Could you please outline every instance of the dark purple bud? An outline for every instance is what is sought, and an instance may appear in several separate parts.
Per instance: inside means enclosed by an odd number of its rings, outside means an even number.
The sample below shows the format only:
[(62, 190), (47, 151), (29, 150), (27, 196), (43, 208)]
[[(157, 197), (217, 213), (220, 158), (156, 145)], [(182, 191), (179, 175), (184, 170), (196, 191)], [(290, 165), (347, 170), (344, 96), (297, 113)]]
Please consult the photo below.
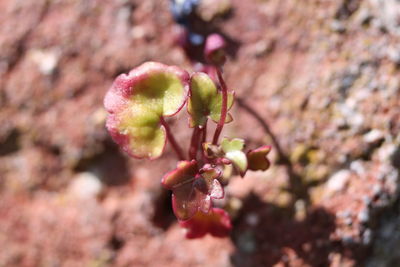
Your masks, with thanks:
[(171, 0), (170, 2), (170, 6), (171, 12), (175, 21), (179, 24), (183, 26), (187, 27), (188, 25), (189, 16), (193, 13), (199, 3), (199, 0)]

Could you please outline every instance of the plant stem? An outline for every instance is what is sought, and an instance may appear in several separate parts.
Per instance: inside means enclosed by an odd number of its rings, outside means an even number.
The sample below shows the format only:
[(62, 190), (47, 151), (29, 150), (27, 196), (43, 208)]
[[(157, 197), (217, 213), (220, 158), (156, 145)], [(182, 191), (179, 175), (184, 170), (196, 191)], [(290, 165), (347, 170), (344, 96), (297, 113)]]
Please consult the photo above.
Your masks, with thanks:
[(219, 67), (215, 67), (217, 73), (218, 79), (220, 83), (222, 92), (222, 97), (221, 114), (220, 119), (218, 123), (214, 134), (213, 140), (212, 144), (217, 145), (219, 137), (221, 133), (226, 120), (227, 112), (228, 92), (228, 90), (224, 80), (222, 76), (222, 71)]
[(200, 137), (201, 133), (201, 129), (199, 127), (195, 127), (193, 130), (190, 147), (189, 148), (189, 158), (192, 159), (197, 159), (197, 154), (199, 146)]
[(238, 97), (236, 98), (235, 99), (236, 103), (247, 112), (261, 125), (265, 132), (269, 135), (274, 146), (275, 147), (278, 154), (279, 160), (286, 164), (290, 162), (289, 158), (283, 150), (277, 138), (270, 128), (269, 125), (264, 118), (262, 118), (260, 114), (243, 100), (243, 99)]
[(208, 121), (207, 120), (203, 128), (202, 127), (202, 131), (203, 135), (202, 134), (201, 144), (205, 143), (206, 142), (207, 132), (207, 125)]
[(176, 141), (176, 140), (172, 134), (168, 124), (166, 122), (162, 116), (160, 120), (161, 123), (164, 127), (166, 132), (167, 138), (170, 143), (172, 147), (176, 153), (180, 161), (181, 160), (185, 160), (184, 154), (183, 154), (182, 150)]
[(292, 164), (287, 154), (282, 147), (278, 139), (269, 126), (265, 119), (253, 108), (242, 99), (243, 98), (235, 98), (236, 103), (253, 117), (263, 128), (267, 135), (269, 135), (278, 155), (278, 161), (286, 167), (287, 173), (289, 177), (289, 191), (295, 196), (294, 200), (302, 199), (306, 201), (307, 204), (310, 203), (310, 197), (308, 191), (308, 186), (302, 182), (302, 178), (299, 173), (297, 173)]
[(206, 141), (207, 135), (207, 125), (208, 121), (207, 120), (204, 126), (201, 130), (202, 130), (201, 149), (200, 147), (201, 153), (201, 154), (203, 162), (207, 162), (208, 159), (207, 158), (203, 149), (203, 143), (207, 142)]

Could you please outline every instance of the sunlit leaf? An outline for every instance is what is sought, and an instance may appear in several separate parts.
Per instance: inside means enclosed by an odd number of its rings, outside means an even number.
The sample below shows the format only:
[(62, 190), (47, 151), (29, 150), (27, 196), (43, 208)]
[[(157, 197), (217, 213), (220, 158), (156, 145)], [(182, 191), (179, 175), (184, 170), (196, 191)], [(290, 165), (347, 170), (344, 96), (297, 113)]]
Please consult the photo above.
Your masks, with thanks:
[(189, 76), (187, 72), (177, 67), (154, 62), (147, 62), (132, 70), (127, 74), (122, 74), (118, 76), (105, 96), (104, 103), (105, 107), (109, 114), (106, 125), (108, 130), (116, 143), (117, 143), (128, 153), (132, 156), (140, 158), (157, 158), (162, 154), (166, 141), (166, 135), (164, 127), (161, 124), (161, 118), (171, 116), (177, 113), (183, 106), (187, 98)]
[(238, 170), (242, 177), (244, 175), (247, 169), (248, 165), (246, 154), (242, 151), (244, 148), (244, 141), (241, 139), (236, 138), (231, 140), (224, 138), (221, 143), (221, 147), (224, 153), (225, 153), (225, 157), (231, 161), (236, 169)]
[[(221, 115), (222, 99), (222, 93), (218, 91), (218, 90), (213, 80), (206, 74), (201, 72), (197, 72), (192, 75), (190, 83), (190, 97), (188, 103), (188, 111), (190, 115), (190, 127), (200, 126), (204, 126), (209, 116), (213, 120), (217, 122), (219, 121)], [(228, 94), (228, 100), (227, 111), (232, 107), (234, 98), (234, 94), (230, 91)], [(232, 122), (232, 116), (228, 113), (226, 118), (225, 123)]]

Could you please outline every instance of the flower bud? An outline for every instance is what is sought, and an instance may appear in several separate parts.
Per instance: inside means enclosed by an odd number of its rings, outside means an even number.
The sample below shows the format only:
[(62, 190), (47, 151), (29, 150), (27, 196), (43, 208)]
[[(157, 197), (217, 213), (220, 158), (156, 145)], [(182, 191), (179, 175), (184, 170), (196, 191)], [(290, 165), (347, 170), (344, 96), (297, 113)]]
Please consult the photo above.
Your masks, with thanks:
[(207, 37), (204, 52), (206, 60), (211, 64), (215, 65), (220, 66), (224, 64), (226, 60), (226, 52), (225, 54), (226, 43), (223, 37), (219, 34), (212, 34)]

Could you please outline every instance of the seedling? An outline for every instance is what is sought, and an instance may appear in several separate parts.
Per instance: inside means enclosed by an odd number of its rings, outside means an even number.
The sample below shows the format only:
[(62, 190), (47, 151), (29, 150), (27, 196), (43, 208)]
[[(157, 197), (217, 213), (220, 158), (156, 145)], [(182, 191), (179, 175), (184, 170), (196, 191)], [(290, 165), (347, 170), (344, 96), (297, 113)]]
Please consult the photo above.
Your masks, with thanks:
[[(154, 62), (147, 62), (132, 70), (127, 74), (122, 74), (117, 77), (104, 99), (104, 104), (108, 114), (106, 126), (114, 141), (127, 153), (132, 157), (139, 158), (155, 159), (161, 156), (168, 141), (179, 159), (176, 169), (166, 174), (162, 179), (162, 185), (167, 189), (172, 191), (172, 205), (174, 213), (182, 227), (187, 229), (187, 238), (196, 238), (201, 237), (208, 233), (217, 237), (223, 237), (228, 235), (232, 226), (227, 212), (222, 209), (213, 207), (213, 199), (220, 199), (224, 197), (224, 190), (221, 182), (225, 168), (232, 166), (237, 173), (244, 177), (247, 170), (266, 170), (270, 164), (266, 156), (270, 150), (270, 146), (263, 146), (244, 153), (245, 144), (244, 140), (237, 138), (229, 139), (224, 137), (220, 143), (220, 135), (225, 124), (230, 123), (233, 119), (229, 111), (233, 105), (235, 96), (233, 91), (229, 91), (222, 76), (222, 66), (225, 60), (224, 49), (225, 45), (218, 36), (211, 35), (206, 42), (205, 55), (211, 67), (210, 73), (197, 72), (190, 74), (181, 68)], [(188, 129), (192, 128), (192, 137), (186, 156), (174, 136), (174, 132), (167, 123), (167, 118), (175, 115), (186, 105), (188, 113)], [(210, 121), (217, 123), (216, 128), (211, 140), (207, 140), (207, 126)]]

